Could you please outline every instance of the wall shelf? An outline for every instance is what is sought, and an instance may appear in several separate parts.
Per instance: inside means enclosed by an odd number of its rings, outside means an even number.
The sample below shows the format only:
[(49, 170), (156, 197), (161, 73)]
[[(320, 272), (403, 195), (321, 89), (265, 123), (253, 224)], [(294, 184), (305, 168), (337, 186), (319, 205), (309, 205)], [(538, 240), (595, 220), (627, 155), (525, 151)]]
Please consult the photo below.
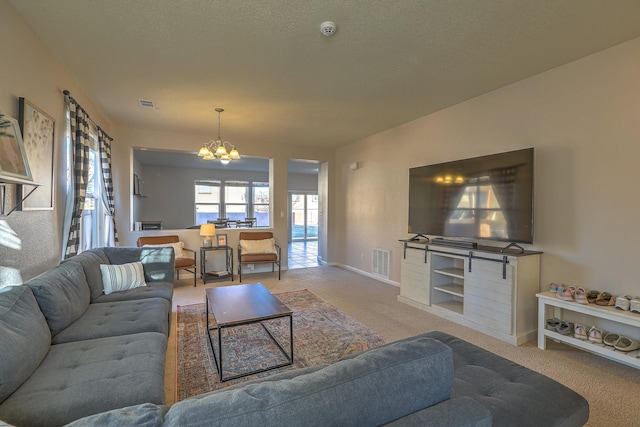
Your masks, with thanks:
[[(21, 208), (22, 204), (41, 184), (26, 180), (18, 179), (13, 179), (2, 177), (0, 180), (0, 216), (8, 216), (15, 211)], [(7, 192), (6, 185), (15, 185), (21, 188), (25, 185), (34, 187), (33, 188), (18, 200), (14, 206), (7, 212), (6, 202)], [(15, 193), (18, 194), (25, 194), (21, 189)]]

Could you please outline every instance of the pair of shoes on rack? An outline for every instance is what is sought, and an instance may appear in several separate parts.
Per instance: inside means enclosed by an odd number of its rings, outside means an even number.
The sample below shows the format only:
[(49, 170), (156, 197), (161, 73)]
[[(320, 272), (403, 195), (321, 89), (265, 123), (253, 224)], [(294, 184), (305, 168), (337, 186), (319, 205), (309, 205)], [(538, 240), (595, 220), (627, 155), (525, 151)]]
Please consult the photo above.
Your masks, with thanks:
[(630, 309), (630, 304), (632, 297), (628, 295), (623, 295), (625, 296), (618, 296), (615, 301), (615, 305), (614, 305), (616, 309), (624, 311), (629, 311)]
[(605, 345), (613, 347), (617, 350), (625, 352), (628, 352), (640, 349), (640, 342), (637, 341), (629, 337), (623, 336), (613, 333), (609, 333), (604, 336), (604, 341), (603, 339)]
[(595, 326), (589, 327), (576, 323), (574, 329), (574, 337), (578, 339), (586, 341), (587, 340), (594, 343), (599, 344), (603, 344), (603, 330)]
[(563, 335), (566, 335), (572, 332), (573, 324), (569, 322), (555, 318), (546, 320), (546, 329), (557, 332)]
[(574, 301), (580, 304), (588, 304), (587, 291), (582, 287), (559, 285), (561, 286), (557, 287), (556, 296), (561, 299), (567, 301)]
[(636, 313), (640, 313), (640, 297), (632, 297), (628, 295), (623, 296), (617, 296), (615, 303), (615, 308), (624, 311), (630, 311)]

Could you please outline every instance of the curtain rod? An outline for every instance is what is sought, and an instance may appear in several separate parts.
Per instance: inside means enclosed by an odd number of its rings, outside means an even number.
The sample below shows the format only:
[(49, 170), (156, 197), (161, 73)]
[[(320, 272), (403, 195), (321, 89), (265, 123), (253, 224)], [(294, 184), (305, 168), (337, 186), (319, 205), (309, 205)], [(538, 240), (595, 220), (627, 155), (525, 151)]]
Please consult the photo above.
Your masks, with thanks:
[(68, 90), (63, 90), (63, 94), (67, 97), (68, 97), (75, 103), (77, 107), (85, 113), (89, 121), (101, 132), (108, 138), (113, 142), (113, 138), (108, 135), (90, 116), (88, 112), (70, 95), (70, 91)]

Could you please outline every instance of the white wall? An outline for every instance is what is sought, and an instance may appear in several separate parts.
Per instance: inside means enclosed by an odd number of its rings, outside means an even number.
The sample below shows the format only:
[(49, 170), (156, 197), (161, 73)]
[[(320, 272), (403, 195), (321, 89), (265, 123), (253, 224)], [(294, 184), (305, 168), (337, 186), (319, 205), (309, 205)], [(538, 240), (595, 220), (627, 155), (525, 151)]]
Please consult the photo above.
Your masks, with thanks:
[[(640, 180), (640, 79), (640, 38), (604, 51), (348, 145), (337, 150), (336, 184), (343, 189), (339, 195), (337, 233), (341, 238), (338, 259), (345, 264), (367, 272), (371, 272), (371, 249), (377, 247), (391, 249), (391, 279), (398, 282), (400, 277), (401, 246), (398, 239), (407, 237), (408, 195), (408, 168), (417, 166), (534, 146), (536, 151), (535, 207), (535, 232), (533, 248), (543, 251), (540, 287), (545, 288), (553, 281), (620, 293), (639, 294), (637, 260), (640, 237), (638, 184)], [(395, 147), (397, 155), (380, 155), (389, 142)], [(349, 170), (348, 163), (360, 161), (361, 169)]]
[[(109, 134), (110, 124), (85, 95), (69, 74), (48, 51), (32, 30), (5, 0), (0, 0), (0, 39), (2, 43), (2, 64), (0, 68), (0, 112), (18, 120), (18, 97), (24, 97), (55, 118), (55, 137), (54, 141), (55, 157), (54, 167), (55, 175), (54, 210), (15, 212), (5, 218), (0, 218), (0, 286), (20, 283), (37, 275), (58, 264), (61, 258), (61, 234), (64, 204), (62, 183), (65, 175), (61, 160), (64, 138), (64, 99), (62, 91), (68, 88), (72, 95)], [(15, 205), (15, 186), (11, 184), (8, 188), (7, 206)], [(16, 247), (8, 241), (19, 242)]]

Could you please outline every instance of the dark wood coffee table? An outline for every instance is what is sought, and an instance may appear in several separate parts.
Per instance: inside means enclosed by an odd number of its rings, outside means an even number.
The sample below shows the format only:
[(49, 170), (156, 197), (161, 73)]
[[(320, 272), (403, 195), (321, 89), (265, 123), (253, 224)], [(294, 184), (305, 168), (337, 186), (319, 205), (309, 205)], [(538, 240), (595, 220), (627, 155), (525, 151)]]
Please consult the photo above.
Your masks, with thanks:
[[(292, 311), (272, 294), (261, 283), (212, 288), (206, 290), (206, 323), (208, 336), (219, 377), (222, 382), (237, 378), (293, 364), (293, 334)], [(260, 323), (285, 356), (287, 361), (267, 368), (263, 368), (224, 378), (223, 369), (223, 356), (222, 329), (253, 323)], [(268, 319), (289, 317), (289, 334), (290, 348), (288, 353), (262, 322)], [(219, 357), (217, 357), (210, 331), (217, 330)], [(215, 326), (210, 327), (210, 313), (215, 319)]]

